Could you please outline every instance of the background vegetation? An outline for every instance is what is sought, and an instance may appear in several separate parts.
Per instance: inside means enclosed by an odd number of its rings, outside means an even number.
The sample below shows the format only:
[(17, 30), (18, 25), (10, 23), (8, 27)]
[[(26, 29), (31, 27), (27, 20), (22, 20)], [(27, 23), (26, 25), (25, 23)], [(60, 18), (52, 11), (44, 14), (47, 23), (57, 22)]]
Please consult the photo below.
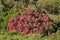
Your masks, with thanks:
[[(60, 40), (60, 0), (0, 0), (0, 40)], [(51, 19), (54, 21), (56, 28), (57, 26), (56, 32), (50, 35), (51, 36), (46, 36), (41, 38), (42, 35), (39, 34), (35, 35), (33, 34), (29, 35), (31, 34), (26, 35), (22, 35), (22, 34), (16, 31), (12, 32), (9, 32), (7, 29), (7, 25), (9, 18), (13, 15), (18, 12), (18, 13), (22, 13), (20, 12), (24, 9), (30, 9), (38, 11), (39, 13), (43, 10), (46, 10), (47, 11), (50, 18)]]

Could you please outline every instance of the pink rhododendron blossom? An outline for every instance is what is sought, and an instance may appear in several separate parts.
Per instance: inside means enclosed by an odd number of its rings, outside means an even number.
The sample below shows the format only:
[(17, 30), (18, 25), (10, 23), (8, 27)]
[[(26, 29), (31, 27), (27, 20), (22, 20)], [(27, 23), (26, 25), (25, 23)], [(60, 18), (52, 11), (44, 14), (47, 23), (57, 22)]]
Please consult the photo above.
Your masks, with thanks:
[(29, 32), (28, 28), (25, 28), (22, 33), (23, 34), (27, 34)]
[[(10, 31), (16, 30), (23, 34), (29, 34), (30, 32), (30, 34), (39, 32), (40, 33), (45, 34), (43, 33), (44, 31), (42, 30), (46, 30), (49, 32), (48, 33), (47, 35), (49, 35), (51, 34), (50, 31), (48, 31), (49, 30), (49, 25), (47, 25), (51, 23), (52, 25), (53, 23), (54, 22), (50, 23), (52, 22), (50, 21), (48, 15), (43, 13), (42, 14), (38, 14), (38, 13), (28, 9), (25, 9), (25, 11), (24, 9), (20, 15), (16, 14), (17, 15), (13, 16), (11, 20), (10, 19), (8, 23), (7, 26), (8, 24), (7, 29)], [(26, 14), (26, 13), (30, 13), (31, 14)]]
[(15, 27), (9, 26), (7, 27), (9, 31), (15, 30)]

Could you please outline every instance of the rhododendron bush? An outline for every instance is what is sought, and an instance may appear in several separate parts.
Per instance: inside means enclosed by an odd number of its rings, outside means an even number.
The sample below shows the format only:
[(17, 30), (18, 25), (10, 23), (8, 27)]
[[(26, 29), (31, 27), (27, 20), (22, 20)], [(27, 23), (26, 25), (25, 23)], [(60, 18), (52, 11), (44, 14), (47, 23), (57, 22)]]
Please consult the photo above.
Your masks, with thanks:
[(12, 31), (16, 30), (20, 32), (22, 34), (30, 34), (35, 33), (33, 34), (39, 33), (47, 35), (50, 35), (51, 34), (49, 26), (51, 24), (52, 26), (53, 23), (49, 18), (47, 14), (45, 14), (47, 13), (43, 11), (42, 13), (39, 13), (33, 10), (25, 9), (21, 12), (21, 14), (16, 13), (16, 14), (9, 19), (7, 29), (10, 31)]

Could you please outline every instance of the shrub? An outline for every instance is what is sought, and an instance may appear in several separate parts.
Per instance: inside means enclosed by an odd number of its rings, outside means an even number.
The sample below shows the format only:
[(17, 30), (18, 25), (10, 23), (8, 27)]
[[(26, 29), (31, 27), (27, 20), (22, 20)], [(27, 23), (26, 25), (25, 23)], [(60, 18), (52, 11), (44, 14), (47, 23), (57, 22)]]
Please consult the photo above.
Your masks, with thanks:
[(43, 11), (41, 14), (32, 10), (26, 9), (24, 9), (20, 15), (18, 13), (15, 15), (10, 19), (9, 20), (7, 28), (10, 32), (11, 31), (16, 30), (22, 33), (23, 34), (27, 34), (32, 33), (30, 34), (35, 33), (39, 33), (40, 32), (42, 34), (46, 35), (50, 35), (50, 33), (51, 33), (49, 29), (49, 25), (52, 25), (53, 23), (54, 22), (50, 21), (48, 15), (47, 16), (46, 12)]

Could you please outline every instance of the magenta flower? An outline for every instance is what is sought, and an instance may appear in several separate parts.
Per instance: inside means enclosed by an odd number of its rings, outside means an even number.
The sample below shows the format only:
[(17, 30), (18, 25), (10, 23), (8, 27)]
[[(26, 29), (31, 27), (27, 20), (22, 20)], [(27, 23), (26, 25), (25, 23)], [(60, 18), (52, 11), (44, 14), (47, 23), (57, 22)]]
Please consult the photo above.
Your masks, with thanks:
[(13, 26), (9, 26), (7, 27), (9, 31), (11, 31), (15, 30), (15, 27)]
[(33, 30), (30, 30), (29, 33), (32, 34), (33, 32)]
[(24, 32), (20, 32), (23, 34), (27, 34), (29, 32), (28, 28), (26, 28), (22, 31)]

